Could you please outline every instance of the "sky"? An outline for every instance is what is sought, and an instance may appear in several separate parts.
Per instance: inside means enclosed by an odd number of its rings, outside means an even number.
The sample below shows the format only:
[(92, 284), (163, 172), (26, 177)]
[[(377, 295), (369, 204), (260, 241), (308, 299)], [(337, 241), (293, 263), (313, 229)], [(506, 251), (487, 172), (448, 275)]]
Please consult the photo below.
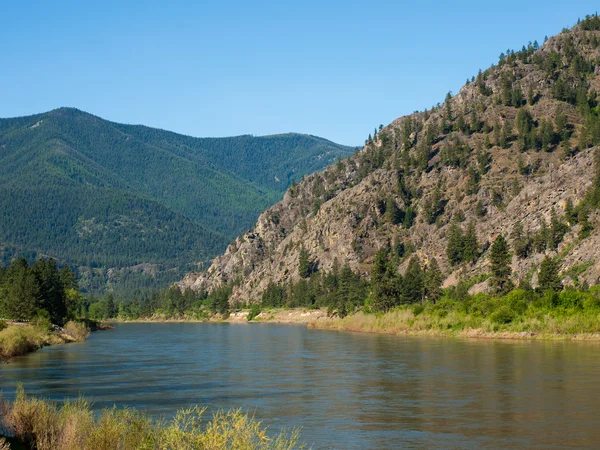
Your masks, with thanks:
[(467, 79), (498, 61), (499, 53), (557, 33), (599, 8), (590, 1), (455, 1), (294, 1), (112, 1), (32, 1), (3, 2), (0, 18), (0, 117), (16, 117), (48, 111), (63, 106), (75, 107), (115, 122), (147, 125), (197, 137), (231, 136), (244, 134), (263, 135), (290, 132), (309, 133), (351, 146), (360, 145), (376, 126), (443, 101), (447, 91), (457, 92)]

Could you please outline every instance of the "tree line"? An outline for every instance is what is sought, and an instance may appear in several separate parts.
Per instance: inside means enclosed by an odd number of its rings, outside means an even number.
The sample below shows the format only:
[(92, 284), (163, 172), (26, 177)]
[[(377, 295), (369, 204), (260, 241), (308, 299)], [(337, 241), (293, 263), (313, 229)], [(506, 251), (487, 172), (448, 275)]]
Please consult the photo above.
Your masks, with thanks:
[(66, 265), (59, 268), (54, 259), (39, 259), (30, 266), (26, 259), (21, 257), (16, 259), (7, 268), (0, 268), (0, 314), (5, 319), (20, 321), (28, 321), (40, 316), (49, 318), (53, 324), (62, 325), (68, 320), (76, 317), (80, 295), (77, 289), (77, 283), (75, 273)]

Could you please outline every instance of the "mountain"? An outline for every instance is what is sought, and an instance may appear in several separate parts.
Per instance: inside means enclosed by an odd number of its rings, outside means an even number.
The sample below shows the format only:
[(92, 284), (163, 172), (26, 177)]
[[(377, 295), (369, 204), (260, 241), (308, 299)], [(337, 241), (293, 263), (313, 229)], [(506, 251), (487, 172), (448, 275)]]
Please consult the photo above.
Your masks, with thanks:
[(0, 245), (4, 262), (17, 254), (52, 257), (79, 268), (84, 289), (97, 291), (126, 285), (133, 292), (142, 284), (153, 286), (175, 280), (182, 270), (206, 261), (223, 250), (231, 239), (251, 226), (260, 212), (280, 199), (290, 183), (351, 153), (352, 149), (310, 135), (288, 134), (261, 137), (195, 138), (153, 128), (114, 123), (72, 108), (62, 108), (33, 116), (0, 120)]
[(424, 267), (435, 258), (442, 270), (445, 287), (461, 283), (474, 293), (489, 289), (490, 246), (501, 233), (512, 251), (512, 282), (537, 285), (540, 266), (546, 256), (556, 261), (564, 284), (598, 284), (600, 273), (600, 160), (595, 161), (600, 141), (600, 18), (591, 16), (540, 45), (536, 42), (501, 55), (499, 63), (469, 79), (459, 93), (428, 110), (399, 118), (366, 140), (362, 151), (305, 179), (287, 191), (282, 201), (261, 214), (254, 228), (239, 237), (203, 272), (190, 272), (178, 285), (181, 289), (210, 290), (233, 284), (230, 302), (257, 302), (271, 286), (291, 286), (315, 271), (324, 273), (347, 264), (364, 278), (369, 278), (378, 250), (387, 248), (392, 262), (404, 274), (413, 256)]

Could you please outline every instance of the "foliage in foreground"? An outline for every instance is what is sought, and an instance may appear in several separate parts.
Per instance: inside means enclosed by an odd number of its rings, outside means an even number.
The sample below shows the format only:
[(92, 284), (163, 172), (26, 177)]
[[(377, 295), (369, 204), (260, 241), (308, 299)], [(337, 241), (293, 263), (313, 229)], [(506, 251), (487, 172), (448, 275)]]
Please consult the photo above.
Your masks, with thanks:
[(160, 420), (156, 421), (132, 408), (119, 409), (114, 408), (102, 410), (99, 414), (94, 414), (88, 401), (82, 398), (59, 405), (38, 398), (25, 396), (23, 388), (19, 385), (15, 401), (3, 405), (2, 421), (4, 426), (21, 441), (39, 450), (170, 449), (275, 449), (279, 450), (302, 448), (298, 443), (299, 431), (283, 432), (273, 437), (268, 437), (266, 428), (252, 417), (239, 410), (215, 413), (210, 421), (203, 426), (202, 416), (205, 410), (197, 407), (179, 411), (171, 421)]
[(549, 291), (542, 293), (517, 289), (501, 297), (480, 294), (459, 299), (448, 293), (437, 303), (430, 303), (399, 306), (384, 314), (370, 314), (362, 312), (334, 321), (318, 323), (319, 327), (357, 331), (388, 333), (405, 333), (460, 334), (475, 330), (488, 333), (531, 333), (556, 336), (563, 335), (572, 336), (600, 333), (600, 287), (594, 287), (586, 291), (567, 290), (560, 292)]

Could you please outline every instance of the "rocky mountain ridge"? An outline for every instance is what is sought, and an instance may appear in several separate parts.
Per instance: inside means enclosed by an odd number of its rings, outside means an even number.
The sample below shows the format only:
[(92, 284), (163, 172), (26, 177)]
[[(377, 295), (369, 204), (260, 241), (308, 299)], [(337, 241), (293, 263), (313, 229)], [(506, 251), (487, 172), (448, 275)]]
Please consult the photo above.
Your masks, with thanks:
[[(231, 302), (257, 302), (269, 283), (284, 284), (299, 280), (299, 258), (304, 250), (317, 270), (331, 270), (337, 260), (368, 278), (375, 253), (384, 245), (398, 250), (398, 263), (404, 271), (410, 254), (416, 254), (424, 265), (434, 256), (444, 272), (446, 287), (468, 279), (472, 291), (485, 290), (489, 269), (488, 248), (497, 235), (503, 234), (515, 249), (522, 239), (527, 245), (526, 251), (514, 252), (512, 264), (514, 282), (536, 283), (539, 264), (546, 255), (558, 258), (564, 283), (598, 283), (600, 275), (600, 219), (596, 206), (586, 206), (591, 191), (598, 183), (598, 164), (594, 161), (600, 139), (597, 93), (600, 86), (600, 22), (595, 15), (539, 45), (535, 43), (502, 55), (498, 64), (470, 79), (458, 94), (429, 110), (399, 118), (367, 139), (365, 147), (355, 155), (306, 178), (289, 189), (281, 202), (261, 214), (254, 228), (233, 241), (222, 256), (217, 257), (206, 272), (189, 273), (178, 285), (181, 289), (210, 290), (232, 283)], [(464, 231), (472, 221), (478, 241), (477, 258), (457, 263), (449, 258), (449, 238), (456, 227)], [(562, 229), (558, 242), (547, 237), (553, 228)], [(573, 217), (573, 207), (580, 215)], [(522, 237), (516, 236), (520, 225)]]

